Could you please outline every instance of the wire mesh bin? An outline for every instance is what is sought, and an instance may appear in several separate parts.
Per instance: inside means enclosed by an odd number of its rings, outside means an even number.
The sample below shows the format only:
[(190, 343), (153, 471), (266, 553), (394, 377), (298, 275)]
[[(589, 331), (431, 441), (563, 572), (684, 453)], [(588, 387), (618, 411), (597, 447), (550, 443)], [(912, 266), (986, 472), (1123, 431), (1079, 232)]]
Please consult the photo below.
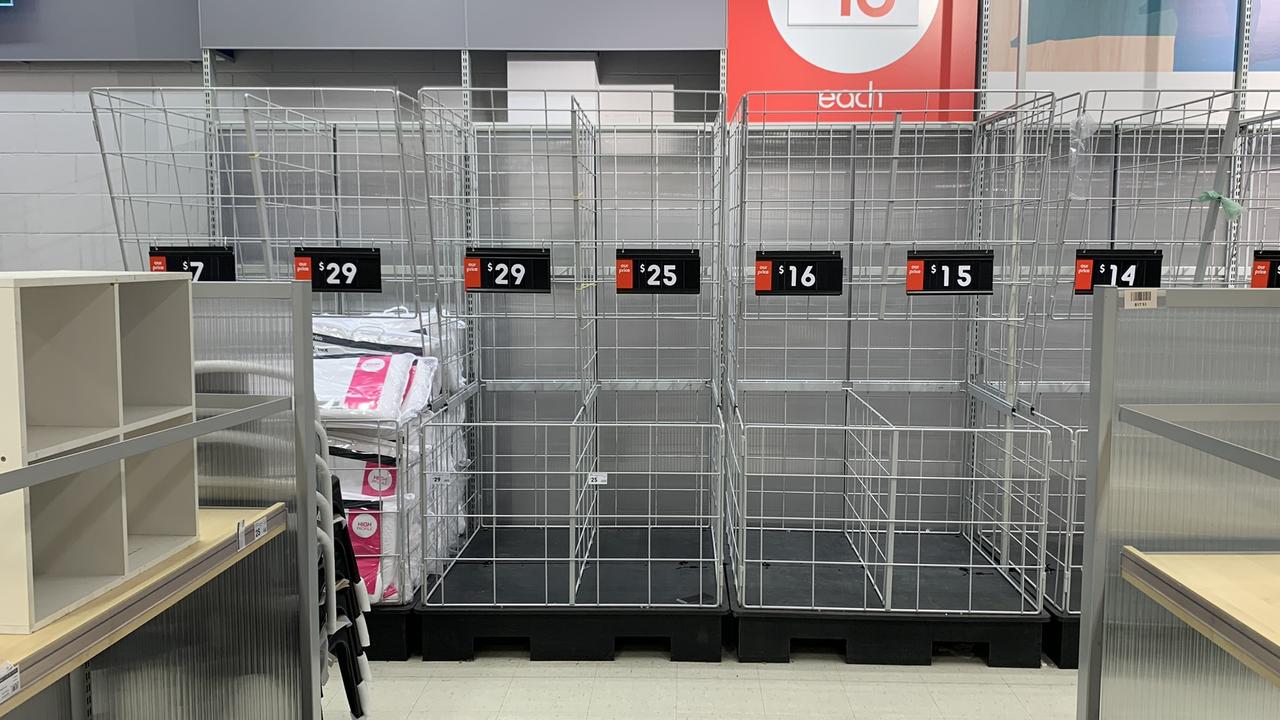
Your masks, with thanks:
[[(1038, 651), (1042, 605), (1048, 432), (1014, 411), (1037, 267), (1035, 251), (1041, 225), (1054, 97), (1029, 93), (1007, 109), (984, 111), (988, 95), (939, 91), (888, 93), (864, 108), (824, 107), (820, 92), (747, 94), (729, 131), (730, 192), (726, 348), (728, 391), (735, 407), (726, 482), (729, 554), (740, 626), (740, 659), (785, 660), (787, 636), (842, 638), (851, 660), (927, 662), (933, 641), (971, 640), (995, 645), (1001, 619), (1023, 619), (1016, 661), (993, 650), (991, 662), (1021, 664)], [(895, 655), (871, 636), (890, 627), (849, 629), (865, 619), (907, 618), (910, 658)], [(983, 618), (996, 624), (957, 624), (947, 618)]]
[(739, 602), (744, 608), (1007, 614), (1040, 614), (1045, 521), (1047, 431), (1023, 421), (1011, 430), (995, 410), (980, 427), (908, 424), (917, 414), (936, 417), (936, 402), (909, 400), (903, 423), (895, 424), (876, 408), (895, 403), (869, 400), (847, 390), (850, 425), (739, 421), (741, 474), (733, 475), (729, 489), (740, 514), (731, 542)]
[[(423, 560), (432, 571), (423, 602), (424, 653), (436, 657), (468, 657), (476, 637), (492, 636), (501, 622), (507, 637), (529, 638), (533, 654), (578, 658), (612, 655), (614, 636), (669, 637), (673, 656), (718, 656), (719, 615), (726, 598), (721, 570), (721, 481), (724, 450), (718, 399), (722, 237), (722, 98), (718, 94), (657, 91), (545, 92), (430, 89), (420, 91), (424, 115), (464, 129), (453, 148), (428, 153), (433, 205), (451, 210), (443, 223), (433, 212), (429, 244), (436, 256), (438, 293), (456, 304), (473, 337), (479, 392), (467, 401), (467, 417), (450, 431), (466, 438), (468, 499), (458, 525), (466, 528), (465, 546)], [(687, 622), (698, 622), (696, 651), (682, 649)]]
[[(461, 529), (421, 525), (423, 514), (460, 515), (447, 504), (466, 496), (452, 483), (427, 478), (452, 478), (437, 447), (444, 442), (432, 428), (452, 399), (464, 399), (474, 376), (471, 338), (456, 306), (432, 275), (431, 226), (456, 224), (457, 210), (442, 201), (455, 178), (426, 161), (457, 163), (459, 127), (437, 112), (425, 113), (415, 98), (391, 89), (297, 88), (193, 89), (189, 88), (96, 89), (91, 97), (125, 265), (192, 272), (198, 280), (311, 279), (315, 316), (312, 321), (319, 416), (328, 429), (335, 473), (355, 522), (351, 526), (359, 568), (375, 604), (406, 605), (413, 600), (423, 577), (422, 559), (427, 541), (458, 547)], [(428, 508), (423, 487), (436, 491)]]
[[(1265, 148), (1264, 127), (1277, 108), (1272, 92), (1099, 90), (1060, 99), (1051, 130), (1051, 186), (1040, 254), (1046, 270), (1036, 290), (1037, 314), (1047, 324), (1032, 328), (1027, 345), (1036, 348), (1027, 372), (1034, 393), (1082, 392), (1089, 373), (1088, 319), (1092, 316), (1092, 294), (1094, 287), (1222, 287), (1247, 277), (1250, 258), (1241, 257), (1241, 223), (1210, 192), (1231, 200), (1245, 198), (1243, 169), (1266, 162), (1259, 155), (1249, 162), (1247, 150)], [(1259, 192), (1259, 211), (1265, 203), (1265, 172), (1251, 177), (1250, 186)], [(1243, 218), (1265, 223), (1265, 212), (1246, 212)]]
[[(1091, 319), (1095, 286), (1158, 287), (1222, 286), (1248, 283), (1252, 250), (1244, 238), (1266, 224), (1266, 173), (1250, 174), (1268, 162), (1260, 156), (1250, 157), (1250, 148), (1263, 149), (1266, 121), (1276, 110), (1271, 92), (1100, 90), (1060, 98), (1050, 128), (1050, 186), (1038, 255), (1045, 272), (1038, 273), (1024, 347), (1033, 348), (1026, 356), (1022, 398), (1036, 419), (1054, 433), (1050, 487), (1047, 595), (1056, 625), (1046, 637), (1046, 650), (1060, 666), (1075, 667), (1080, 601), (1085, 505), (1084, 410), (1090, 369)], [(1252, 205), (1238, 221), (1229, 210), (1230, 203), (1211, 195)]]
[(581, 417), (571, 423), (547, 422), (472, 423), (463, 428), (478, 439), (478, 459), (467, 472), (476, 490), (466, 525), (471, 529), (460, 553), (427, 560), (428, 566), (443, 565), (445, 570), (425, 592), (425, 604), (444, 606), (506, 606), (719, 607), (724, 593), (714, 534), (719, 525), (721, 427), (719, 423), (638, 423), (589, 421)]

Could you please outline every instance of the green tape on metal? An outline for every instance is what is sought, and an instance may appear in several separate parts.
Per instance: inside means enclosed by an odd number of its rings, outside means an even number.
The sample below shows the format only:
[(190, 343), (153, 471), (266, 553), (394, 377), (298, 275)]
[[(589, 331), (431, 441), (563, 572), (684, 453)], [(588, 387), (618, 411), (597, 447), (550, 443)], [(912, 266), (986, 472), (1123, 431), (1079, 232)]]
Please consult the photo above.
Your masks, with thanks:
[(1243, 206), (1238, 202), (1219, 193), (1220, 192), (1210, 190), (1202, 193), (1198, 199), (1202, 202), (1218, 202), (1227, 216), (1229, 220), (1236, 220), (1243, 212)]

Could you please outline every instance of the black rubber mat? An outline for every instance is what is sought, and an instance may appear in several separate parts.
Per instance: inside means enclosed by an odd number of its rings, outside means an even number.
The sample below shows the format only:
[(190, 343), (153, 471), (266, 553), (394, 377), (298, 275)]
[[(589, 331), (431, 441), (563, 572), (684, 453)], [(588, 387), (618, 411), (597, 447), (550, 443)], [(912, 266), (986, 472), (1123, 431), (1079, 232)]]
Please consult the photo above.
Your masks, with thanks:
[[(714, 558), (711, 529), (639, 527), (635, 528), (600, 528), (589, 553), (590, 559), (578, 565), (579, 575), (575, 601), (580, 604), (716, 605), (716, 580), (719, 567)], [(570, 570), (567, 560), (570, 534), (565, 526), (542, 528), (486, 528), (480, 530), (424, 602), (425, 606), (467, 604), (506, 605), (567, 604)]]
[[(885, 568), (871, 567), (871, 575), (843, 533), (800, 530), (759, 530), (747, 532), (746, 607), (808, 608), (812, 607), (857, 610), (884, 610)], [(928, 612), (974, 612), (999, 613), (1032, 611), (1033, 605), (968, 541), (959, 535), (898, 533), (895, 542), (895, 564), (891, 598), (894, 609)]]

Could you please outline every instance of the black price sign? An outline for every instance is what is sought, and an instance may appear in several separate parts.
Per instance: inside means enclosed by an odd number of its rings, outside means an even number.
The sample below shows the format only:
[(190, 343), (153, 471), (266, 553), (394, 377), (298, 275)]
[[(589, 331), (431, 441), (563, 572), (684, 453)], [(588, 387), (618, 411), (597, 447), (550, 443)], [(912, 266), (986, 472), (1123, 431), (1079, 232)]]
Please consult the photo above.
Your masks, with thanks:
[(1074, 290), (1075, 295), (1092, 295), (1095, 287), (1144, 288), (1157, 288), (1161, 286), (1162, 250), (1095, 250), (1081, 249), (1076, 252)]
[(494, 292), (551, 293), (551, 257), (549, 249), (526, 248), (469, 248), (464, 258), (464, 287), (467, 292)]
[(1256, 250), (1254, 254), (1254, 259), (1250, 285), (1253, 288), (1280, 288), (1280, 251), (1270, 251)]
[(700, 277), (701, 273), (700, 252), (696, 250), (617, 250), (616, 255), (616, 291), (621, 294), (696, 294), (700, 292)]
[(909, 251), (907, 259), (906, 292), (910, 294), (967, 295), (993, 295), (994, 261), (994, 251), (988, 250), (969, 251), (963, 250), (948, 251)]
[(837, 296), (842, 294), (843, 261), (840, 252), (792, 251), (757, 251), (755, 270), (755, 295)]
[(310, 281), (313, 292), (350, 293), (380, 293), (382, 289), (381, 256), (378, 248), (296, 247), (294, 255), (295, 280)]
[(176, 246), (170, 247), (152, 246), (149, 252), (149, 269), (153, 272), (190, 272), (193, 282), (236, 281), (235, 255), (230, 248), (218, 246)]

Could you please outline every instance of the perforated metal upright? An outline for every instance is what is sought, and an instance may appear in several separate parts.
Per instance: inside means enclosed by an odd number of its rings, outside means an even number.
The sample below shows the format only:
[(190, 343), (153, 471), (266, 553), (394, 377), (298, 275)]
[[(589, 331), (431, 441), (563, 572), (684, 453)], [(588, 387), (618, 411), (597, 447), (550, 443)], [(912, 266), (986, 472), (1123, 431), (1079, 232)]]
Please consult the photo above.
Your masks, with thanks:
[[(740, 660), (786, 660), (793, 637), (843, 640), (849, 661), (928, 663), (934, 641), (986, 643), (991, 664), (1039, 663), (1048, 432), (1014, 411), (1035, 274), (1035, 247), (1043, 199), (1052, 95), (1027, 94), (1011, 107), (992, 111), (979, 92), (883, 92), (845, 109), (820, 93), (759, 93), (745, 96), (730, 129), (731, 177), (727, 361), (733, 410), (726, 501)], [(989, 254), (993, 268), (990, 294), (932, 295), (906, 293), (909, 261), (939, 250)], [(771, 296), (754, 283), (759, 261), (798, 251), (839, 255), (839, 294)], [(925, 273), (938, 273), (937, 263), (924, 260)]]
[[(462, 429), (471, 447), (466, 471), (474, 492), (464, 521), (469, 533), (460, 552), (425, 561), (441, 569), (428, 586), (421, 609), (425, 658), (470, 658), (477, 639), (498, 636), (528, 640), (533, 657), (587, 659), (612, 656), (616, 637), (669, 638), (673, 658), (717, 660), (724, 597), (719, 536), (722, 433), (718, 403), (720, 310), (722, 99), (718, 94), (662, 91), (547, 91), (424, 89), (419, 96), (426, 115), (447, 115), (466, 128), (463, 150), (451, 161), (428, 152), (427, 167), (453, 167), (459, 180), (432, 201), (458, 209), (458, 222), (431, 227), (439, 284), (462, 310), (474, 338), (479, 389)], [(615, 275), (620, 251), (641, 250), (699, 251), (698, 290), (680, 295), (618, 294)], [(535, 276), (541, 253), (549, 254), (549, 288), (522, 287)], [(483, 283), (463, 269), (470, 260), (475, 273), (502, 273)]]
[[(1050, 185), (1037, 253), (1042, 271), (1032, 292), (1033, 312), (1025, 343), (1027, 349), (1020, 405), (1054, 433), (1048, 505), (1047, 596), (1052, 616), (1045, 648), (1059, 666), (1074, 667), (1077, 663), (1087, 464), (1085, 434), (1090, 355), (1092, 287), (1112, 284), (1169, 287), (1219, 287), (1250, 284), (1254, 249), (1278, 248), (1264, 239), (1270, 209), (1268, 138), (1277, 103), (1271, 92), (1100, 90), (1059, 98), (1050, 129)], [(1239, 221), (1207, 191), (1244, 204)], [(1138, 259), (1154, 268), (1143, 278)]]

